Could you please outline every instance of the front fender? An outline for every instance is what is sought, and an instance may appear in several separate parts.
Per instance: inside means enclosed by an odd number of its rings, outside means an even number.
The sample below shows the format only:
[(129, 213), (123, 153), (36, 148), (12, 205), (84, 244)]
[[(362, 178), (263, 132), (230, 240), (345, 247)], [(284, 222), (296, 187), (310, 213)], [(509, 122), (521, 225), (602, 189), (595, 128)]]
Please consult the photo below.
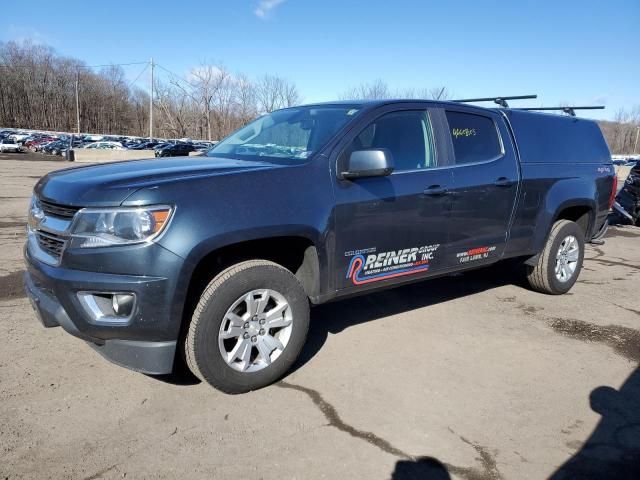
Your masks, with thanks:
[(307, 227), (301, 226), (284, 226), (278, 228), (274, 227), (261, 229), (241, 230), (226, 233), (222, 235), (208, 238), (195, 245), (183, 262), (179, 272), (173, 299), (171, 303), (171, 318), (182, 318), (187, 299), (192, 278), (197, 267), (208, 255), (226, 247), (240, 243), (278, 238), (279, 237), (297, 237), (309, 240), (314, 247), (314, 251), (317, 255), (318, 266), (311, 272), (314, 276), (311, 280), (314, 286), (312, 302), (317, 298), (327, 280), (323, 275), (327, 270), (328, 257), (325, 248), (318, 248), (319, 233)]
[[(300, 237), (308, 240), (314, 245), (319, 246), (321, 236), (320, 232), (308, 226), (302, 225), (283, 225), (258, 228), (250, 228), (232, 231), (223, 233), (214, 237), (204, 239), (193, 247), (186, 258), (185, 264), (193, 265), (194, 269), (206, 256), (215, 251), (235, 244), (253, 241), (282, 237)], [(319, 247), (319, 256), (322, 249)]]

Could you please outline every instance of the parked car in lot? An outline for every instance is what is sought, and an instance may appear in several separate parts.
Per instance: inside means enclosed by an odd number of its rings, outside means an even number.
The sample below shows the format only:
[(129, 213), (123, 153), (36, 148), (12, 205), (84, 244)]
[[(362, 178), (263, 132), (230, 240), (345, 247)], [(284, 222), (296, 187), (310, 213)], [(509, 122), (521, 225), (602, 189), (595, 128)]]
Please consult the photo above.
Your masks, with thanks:
[(637, 161), (640, 161), (640, 156), (628, 155), (612, 155), (613, 164), (617, 166), (631, 166), (631, 167), (635, 166)]
[(630, 224), (640, 226), (640, 160), (633, 162), (631, 171), (629, 173), (621, 190), (616, 196), (612, 211), (609, 217), (609, 223), (614, 224)]
[(87, 149), (111, 150), (126, 150), (120, 142), (108, 141), (98, 141), (88, 144), (82, 148)]
[(104, 140), (104, 136), (100, 135), (86, 135), (83, 137), (83, 141), (88, 142), (93, 142), (102, 141)]
[(47, 140), (40, 143), (37, 143), (33, 145), (30, 149), (35, 152), (43, 152), (44, 148), (51, 144), (52, 143), (60, 141), (58, 140), (53, 139), (55, 140)]
[(69, 147), (69, 142), (66, 140), (57, 140), (49, 143), (40, 150), (44, 153), (56, 156), (60, 156), (65, 155)]
[(155, 149), (155, 157), (171, 157), (184, 156), (195, 150), (194, 146), (192, 144), (182, 143), (178, 143), (174, 144), (171, 144), (161, 147)]
[(24, 147), (25, 147), (34, 152), (39, 150), (39, 146), (50, 142), (55, 141), (55, 139), (51, 137), (39, 137), (28, 141), (24, 143)]
[(196, 143), (193, 143), (194, 150), (197, 151), (201, 152), (205, 152), (211, 149), (213, 145), (213, 144), (206, 142), (200, 142)]
[(161, 149), (174, 144), (173, 143), (173, 142), (162, 141), (152, 148), (154, 151), (154, 152)]
[(22, 145), (15, 140), (8, 137), (0, 140), (0, 152), (12, 152), (17, 153), (22, 151)]
[(550, 295), (569, 292), (580, 274), (586, 246), (606, 219), (616, 191), (615, 174), (609, 150), (595, 121), (509, 109), (489, 109), (451, 102), (419, 101), (365, 101), (301, 106), (266, 114), (219, 143), (204, 157), (163, 158), (89, 166), (50, 173), (37, 183), (30, 203), (25, 282), (28, 295), (45, 327), (61, 326), (118, 365), (153, 374), (170, 373), (182, 353), (193, 374), (224, 392), (238, 393), (260, 388), (281, 378), (295, 362), (305, 342), (309, 323), (309, 306), (393, 286), (483, 267), (510, 258), (522, 264), (531, 288)]
[(10, 135), (9, 134), (9, 138), (13, 140), (17, 143), (21, 145), (23, 144), (23, 143), (31, 134), (23, 132), (17, 132)]
[(20, 143), (21, 143), (23, 147), (27, 147), (26, 146), (27, 143), (40, 137), (39, 135), (34, 135), (32, 134), (23, 139)]
[(146, 142), (140, 143), (137, 145), (130, 147), (131, 149), (136, 150), (151, 150), (161, 144), (158, 142), (152, 141), (150, 142)]

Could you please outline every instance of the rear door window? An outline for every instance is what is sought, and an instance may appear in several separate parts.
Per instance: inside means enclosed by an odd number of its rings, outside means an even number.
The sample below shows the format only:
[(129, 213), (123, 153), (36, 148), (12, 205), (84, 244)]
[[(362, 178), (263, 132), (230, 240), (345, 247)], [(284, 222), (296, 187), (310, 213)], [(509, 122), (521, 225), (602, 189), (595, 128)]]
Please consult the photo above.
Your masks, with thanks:
[(486, 116), (456, 111), (446, 111), (446, 116), (453, 145), (455, 158), (455, 164), (463, 164), (474, 163), (492, 160), (502, 155), (502, 147), (500, 139), (495, 123), (491, 118)]

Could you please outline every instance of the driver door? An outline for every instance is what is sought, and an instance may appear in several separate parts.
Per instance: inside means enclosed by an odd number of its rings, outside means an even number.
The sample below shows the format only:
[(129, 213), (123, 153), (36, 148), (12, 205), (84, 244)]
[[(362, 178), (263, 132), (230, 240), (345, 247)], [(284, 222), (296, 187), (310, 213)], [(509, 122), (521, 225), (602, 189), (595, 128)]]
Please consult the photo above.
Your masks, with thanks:
[(451, 168), (439, 167), (430, 113), (427, 108), (396, 107), (379, 116), (352, 136), (337, 158), (337, 169), (343, 168), (352, 151), (367, 149), (385, 149), (391, 153), (395, 169), (391, 175), (347, 180), (336, 179), (335, 189), (336, 203), (335, 217), (336, 221), (336, 273), (335, 286), (345, 293), (427, 276), (445, 267), (445, 252), (448, 239), (448, 221), (452, 203), (447, 190), (452, 184)]

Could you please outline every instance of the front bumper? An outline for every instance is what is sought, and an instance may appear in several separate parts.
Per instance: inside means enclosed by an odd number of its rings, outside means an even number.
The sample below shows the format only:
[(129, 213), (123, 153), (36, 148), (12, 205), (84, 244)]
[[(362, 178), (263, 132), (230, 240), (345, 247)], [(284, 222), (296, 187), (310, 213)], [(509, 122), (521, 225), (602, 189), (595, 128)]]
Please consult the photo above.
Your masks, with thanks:
[[(165, 265), (167, 276), (117, 275), (50, 266), (32, 257), (25, 247), (25, 257), (27, 268), (24, 278), (26, 292), (42, 324), (48, 328), (59, 326), (72, 335), (86, 341), (103, 356), (114, 363), (133, 370), (153, 374), (166, 374), (172, 371), (175, 356), (180, 320), (174, 313), (175, 281), (177, 274), (172, 275), (180, 262), (170, 262)], [(94, 322), (82, 306), (76, 294), (80, 291), (113, 292), (128, 292), (135, 293), (137, 300), (131, 320), (125, 325), (107, 325)], [(164, 256), (166, 250), (157, 247)]]

